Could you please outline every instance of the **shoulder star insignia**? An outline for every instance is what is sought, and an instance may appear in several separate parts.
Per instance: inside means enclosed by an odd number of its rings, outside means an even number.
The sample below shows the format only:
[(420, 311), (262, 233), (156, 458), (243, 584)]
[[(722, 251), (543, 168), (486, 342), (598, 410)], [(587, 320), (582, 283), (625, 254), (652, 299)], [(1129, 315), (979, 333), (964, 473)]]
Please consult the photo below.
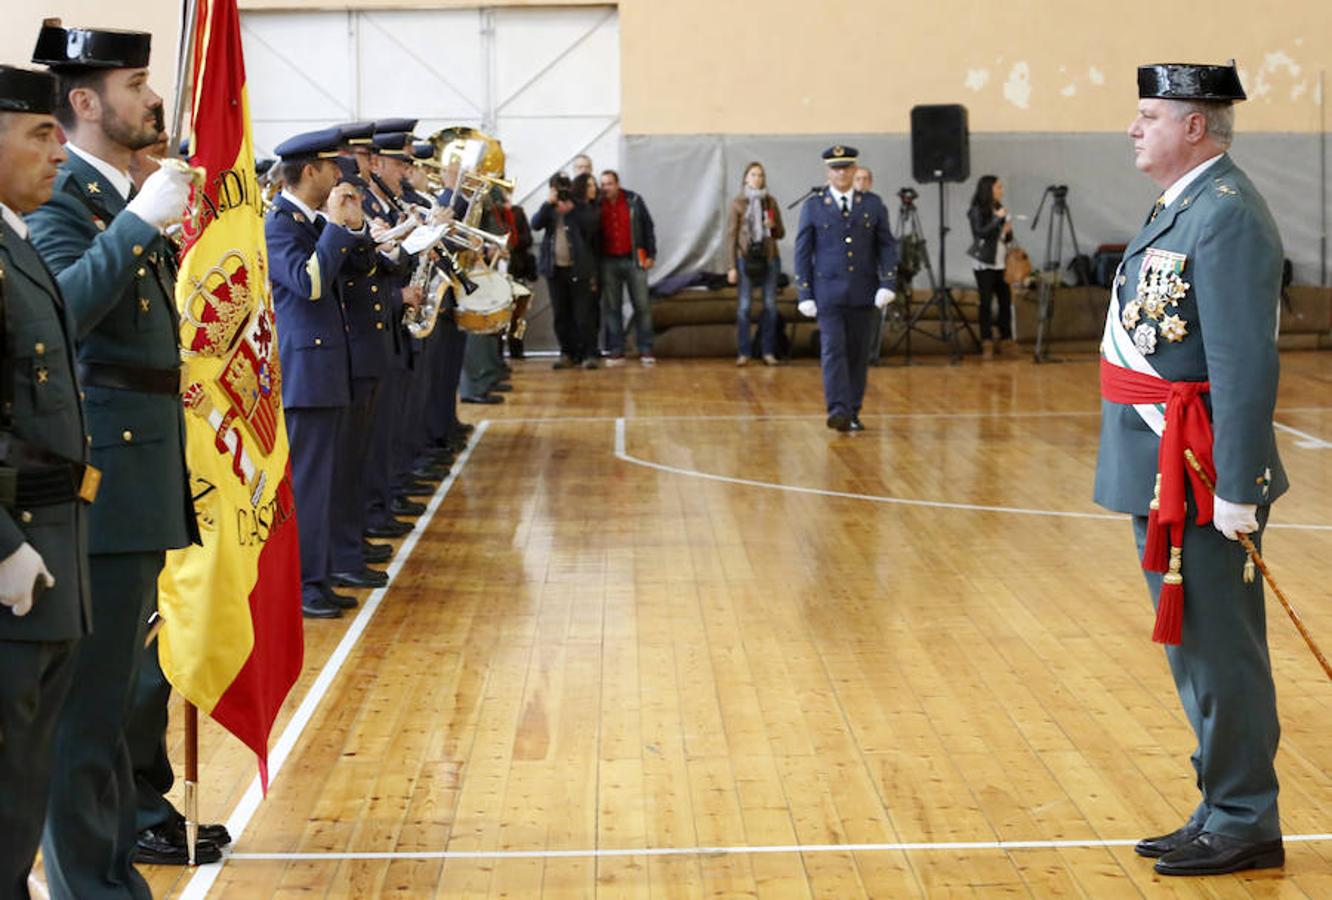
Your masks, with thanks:
[(86, 188), (89, 193), (94, 194), (100, 194), (101, 192), (100, 183), (93, 181), (87, 183)]
[(1219, 195), (1226, 196), (1231, 196), (1238, 195), (1238, 191), (1230, 185), (1225, 183), (1218, 183), (1216, 188)]
[(1170, 342), (1181, 342), (1187, 334), (1187, 327), (1185, 321), (1177, 315), (1166, 315), (1159, 325), (1161, 336)]
[(295, 221), (302, 224), (305, 220), (305, 218), (301, 212), (297, 211), (292, 213), (292, 216)]

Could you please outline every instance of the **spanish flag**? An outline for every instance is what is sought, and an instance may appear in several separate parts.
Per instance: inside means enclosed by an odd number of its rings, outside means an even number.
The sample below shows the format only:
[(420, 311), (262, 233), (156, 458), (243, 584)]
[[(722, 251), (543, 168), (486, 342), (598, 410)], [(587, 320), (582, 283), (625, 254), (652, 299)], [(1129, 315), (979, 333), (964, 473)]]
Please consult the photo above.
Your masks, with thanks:
[(186, 224), (176, 295), (186, 387), (183, 392), (187, 458), (202, 544), (169, 553), (159, 584), (159, 609), (165, 622), (158, 637), (161, 668), (181, 695), (238, 737), (257, 754), (261, 779), (266, 791), (268, 738), (279, 708), (301, 670), (303, 654), (298, 537), (281, 395), (275, 319), (268, 281), (261, 194), (257, 184), (237, 0), (197, 0), (190, 163), (207, 173)]

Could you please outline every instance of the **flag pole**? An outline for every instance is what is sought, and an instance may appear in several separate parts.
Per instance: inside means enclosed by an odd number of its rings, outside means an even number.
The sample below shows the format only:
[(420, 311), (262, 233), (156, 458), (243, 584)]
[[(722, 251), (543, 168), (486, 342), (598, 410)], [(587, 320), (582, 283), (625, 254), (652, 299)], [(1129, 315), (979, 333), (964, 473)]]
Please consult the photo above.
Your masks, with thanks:
[(187, 700), (184, 705), (185, 717), (185, 779), (184, 786), (185, 826), (189, 866), (195, 866), (199, 822), (198, 809), (198, 708)]
[(194, 74), (195, 44), (197, 26), (198, 0), (185, 0), (183, 15), (184, 22), (180, 40), (169, 142), (166, 158), (179, 158), (181, 140), (187, 114), (192, 105), (195, 86)]

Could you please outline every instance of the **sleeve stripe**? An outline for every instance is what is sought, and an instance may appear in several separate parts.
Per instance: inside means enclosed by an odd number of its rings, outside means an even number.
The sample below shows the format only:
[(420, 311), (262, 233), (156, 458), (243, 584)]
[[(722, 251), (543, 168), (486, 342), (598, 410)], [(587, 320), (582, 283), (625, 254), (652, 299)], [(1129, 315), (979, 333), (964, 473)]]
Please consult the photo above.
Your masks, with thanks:
[(311, 288), (310, 301), (318, 300), (321, 295), (322, 291), (320, 268), (317, 250), (316, 253), (312, 254), (307, 261), (306, 266), (306, 271), (310, 280)]

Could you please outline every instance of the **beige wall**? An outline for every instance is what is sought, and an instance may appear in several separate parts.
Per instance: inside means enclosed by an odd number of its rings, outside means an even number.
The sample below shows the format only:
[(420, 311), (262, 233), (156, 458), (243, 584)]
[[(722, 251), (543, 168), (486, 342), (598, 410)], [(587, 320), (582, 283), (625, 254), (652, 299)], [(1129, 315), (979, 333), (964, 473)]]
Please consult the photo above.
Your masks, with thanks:
[(1235, 0), (887, 0), (621, 0), (624, 132), (629, 133), (840, 133), (908, 131), (908, 108), (917, 103), (961, 102), (968, 106), (973, 131), (1110, 131), (1125, 128), (1136, 97), (1135, 65), (1154, 61), (1239, 59), (1252, 101), (1242, 108), (1239, 126), (1246, 130), (1305, 131), (1318, 129), (1317, 69), (1332, 66), (1332, 3), (1327, 0), (1275, 0), (1266, 4)]
[[(1239, 60), (1252, 101), (1241, 107), (1240, 128), (1251, 131), (1314, 131), (1319, 129), (1318, 71), (1332, 66), (1332, 3), (1325, 0), (1275, 0), (1260, 11), (1250, 0), (1012, 0), (1002, 3), (949, 0), (619, 0), (624, 133), (823, 133), (906, 132), (909, 106), (919, 103), (960, 102), (968, 105), (972, 130), (1015, 132), (1117, 131), (1125, 126), (1135, 100), (1134, 68), (1138, 62), (1172, 59)], [(178, 6), (171, 0), (110, 4), (102, 0), (67, 0), (40, 13), (28, 4), (10, 3), (6, 29), (0, 35), (0, 61), (26, 63), (42, 16), (60, 15), (68, 22), (153, 31), (153, 84), (165, 95), (172, 85)], [(465, 0), (241, 0), (241, 9), (439, 8), (476, 6)], [(588, 5), (550, 0), (493, 0), (487, 5)]]
[(30, 66), (31, 55), (43, 18), (59, 17), (68, 25), (147, 31), (153, 35), (150, 77), (151, 86), (169, 100), (174, 88), (180, 4), (169, 0), (135, 0), (123, 3), (111, 3), (104, 0), (4, 0), (4, 29), (0, 29), (0, 62), (12, 65)]

